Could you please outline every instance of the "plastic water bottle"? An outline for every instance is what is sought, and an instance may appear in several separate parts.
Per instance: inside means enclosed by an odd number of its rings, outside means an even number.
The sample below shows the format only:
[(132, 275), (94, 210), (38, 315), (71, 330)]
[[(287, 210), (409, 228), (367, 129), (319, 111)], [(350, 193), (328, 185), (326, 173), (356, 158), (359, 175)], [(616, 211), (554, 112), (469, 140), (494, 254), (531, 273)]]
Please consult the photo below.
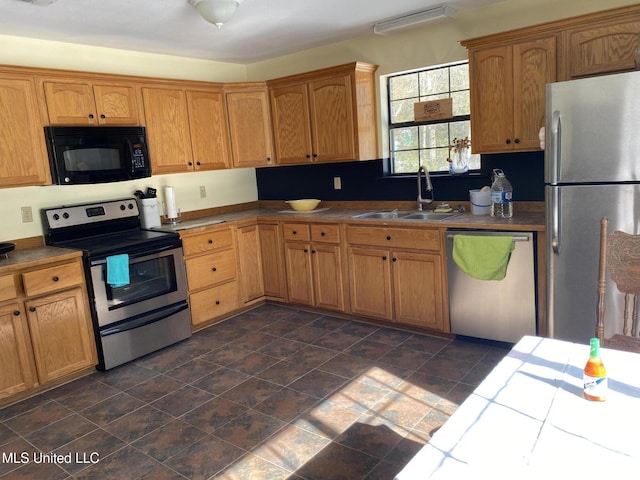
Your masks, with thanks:
[(513, 190), (512, 186), (501, 169), (494, 169), (493, 172), (494, 176), (494, 180), (491, 186), (491, 217), (510, 218), (513, 216), (513, 209), (512, 198)]

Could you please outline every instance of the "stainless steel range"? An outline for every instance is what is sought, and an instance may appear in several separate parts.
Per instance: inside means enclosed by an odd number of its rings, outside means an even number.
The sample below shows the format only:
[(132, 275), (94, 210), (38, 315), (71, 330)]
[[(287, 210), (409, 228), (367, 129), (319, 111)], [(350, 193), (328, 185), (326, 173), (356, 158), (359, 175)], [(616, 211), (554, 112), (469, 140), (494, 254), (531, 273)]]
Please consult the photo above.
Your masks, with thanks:
[(99, 357), (98, 369), (107, 370), (187, 338), (191, 335), (189, 307), (187, 301), (187, 285), (180, 237), (177, 233), (145, 230), (141, 228), (138, 206), (134, 197), (124, 199), (43, 209), (42, 213), (46, 244), (55, 246), (82, 250)]

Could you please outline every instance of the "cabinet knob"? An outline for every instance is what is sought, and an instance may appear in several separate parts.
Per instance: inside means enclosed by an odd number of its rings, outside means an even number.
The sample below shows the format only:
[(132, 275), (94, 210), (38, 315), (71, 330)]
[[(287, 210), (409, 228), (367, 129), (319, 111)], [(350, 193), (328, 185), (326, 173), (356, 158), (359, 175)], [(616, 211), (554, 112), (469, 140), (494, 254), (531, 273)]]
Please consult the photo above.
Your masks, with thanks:
[(105, 119), (107, 117), (103, 114), (101, 114), (100, 117), (101, 119)]
[(218, 305), (220, 305), (220, 301), (218, 300), (216, 300), (215, 304)]
[(311, 253), (314, 254), (316, 253), (316, 250), (312, 250)]
[(316, 154), (315, 152), (313, 155), (313, 158), (317, 158), (318, 156), (317, 152)]
[(53, 276), (52, 278), (53, 282), (57, 282), (59, 281), (59, 277), (57, 276)]
[(32, 306), (29, 308), (30, 313), (31, 312), (35, 312), (36, 310), (36, 308)]
[(520, 139), (519, 138), (515, 138), (514, 141), (514, 143), (518, 144), (520, 143)]
[(14, 316), (18, 316), (20, 315), (20, 311), (17, 310), (16, 309), (13, 313)]
[(208, 239), (208, 244), (213, 244), (213, 240), (212, 239)]
[(321, 232), (321, 234), (320, 235), (324, 237), (326, 235), (325, 232)]
[(308, 253), (309, 250), (308, 249), (304, 249), (304, 253)]
[(198, 161), (197, 163), (196, 161), (196, 165), (199, 166), (202, 164)]
[(392, 258), (392, 262), (396, 262), (397, 260), (397, 258), (393, 257)]
[(267, 162), (271, 162), (271, 157), (267, 157), (266, 160)]
[(296, 229), (295, 231), (294, 229), (292, 232), (293, 235), (296, 235), (297, 233)]
[(506, 139), (506, 143), (507, 145), (511, 144), (511, 139)]
[(194, 164), (192, 162), (188, 162), (188, 166), (192, 166)]
[(215, 271), (216, 273), (217, 269), (216, 267), (212, 267), (212, 269), (211, 269), (214, 273)]
[(389, 234), (387, 237), (386, 235), (386, 240), (390, 241), (391, 240), (391, 236)]
[(387, 256), (383, 256), (382, 259), (384, 261), (388, 260), (387, 259)]
[(311, 158), (311, 156), (312, 155), (308, 154), (307, 153), (306, 158)]
[(93, 114), (89, 114), (88, 117), (89, 119), (93, 119), (94, 117), (94, 115)]

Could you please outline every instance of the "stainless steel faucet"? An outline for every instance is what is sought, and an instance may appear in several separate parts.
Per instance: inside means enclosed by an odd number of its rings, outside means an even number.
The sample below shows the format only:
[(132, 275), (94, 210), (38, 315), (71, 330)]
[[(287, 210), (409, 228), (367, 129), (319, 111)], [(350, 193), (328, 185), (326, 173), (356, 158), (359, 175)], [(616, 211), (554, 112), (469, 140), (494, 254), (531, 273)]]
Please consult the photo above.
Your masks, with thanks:
[[(417, 208), (419, 211), (423, 211), (423, 205), (432, 203), (434, 199), (434, 194), (429, 172), (427, 168), (423, 165), (418, 168), (417, 174), (417, 188), (418, 192), (417, 199)], [(430, 193), (431, 198), (422, 198), (422, 191), (421, 172), (424, 172), (425, 177), (426, 181), (426, 191)]]

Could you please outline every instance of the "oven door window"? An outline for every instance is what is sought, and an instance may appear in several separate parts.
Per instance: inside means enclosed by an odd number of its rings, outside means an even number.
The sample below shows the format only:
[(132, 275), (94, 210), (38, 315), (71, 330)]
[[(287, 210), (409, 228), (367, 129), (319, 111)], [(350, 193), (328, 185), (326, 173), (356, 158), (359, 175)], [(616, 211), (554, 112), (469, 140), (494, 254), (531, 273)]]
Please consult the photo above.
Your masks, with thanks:
[(173, 254), (140, 261), (131, 261), (129, 266), (130, 278), (130, 283), (120, 287), (112, 287), (106, 283), (106, 266), (103, 267), (103, 279), (105, 283), (108, 309), (113, 310), (164, 295), (177, 291), (176, 275)]
[(126, 170), (126, 166), (123, 163), (122, 147), (119, 145), (108, 146), (109, 145), (87, 148), (70, 148), (63, 151), (64, 169), (66, 173), (73, 173), (106, 172), (115, 171)]

